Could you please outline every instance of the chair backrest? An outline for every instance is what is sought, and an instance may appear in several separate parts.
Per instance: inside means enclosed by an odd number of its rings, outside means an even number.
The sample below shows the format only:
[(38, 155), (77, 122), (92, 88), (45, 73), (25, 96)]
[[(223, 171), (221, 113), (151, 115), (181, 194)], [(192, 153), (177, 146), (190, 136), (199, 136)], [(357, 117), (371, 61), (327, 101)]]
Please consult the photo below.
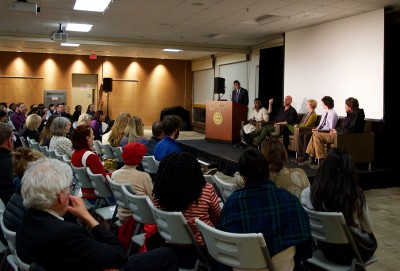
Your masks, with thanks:
[(69, 159), (68, 155), (64, 154), (63, 157), (63, 161), (69, 165), (72, 166), (70, 158)]
[(47, 156), (51, 158), (57, 159), (56, 154), (56, 150), (50, 149), (48, 149), (47, 152)]
[(30, 147), (26, 139), (22, 136), (19, 137), (19, 138), (23, 147), (25, 147), (29, 148)]
[(122, 148), (120, 147), (111, 147), (114, 157), (117, 162), (124, 163), (123, 159), (122, 158)]
[(311, 210), (307, 208), (304, 208), (308, 215), (310, 223), (312, 236), (316, 240), (334, 244), (350, 244), (357, 259), (361, 263), (363, 262), (349, 229), (344, 218), (343, 213), (339, 212), (322, 212)]
[(155, 162), (154, 156), (150, 155), (152, 156), (144, 156), (141, 163), (143, 167), (144, 171), (150, 174), (156, 174), (157, 172), (158, 167)]
[(156, 224), (153, 214), (148, 203), (146, 199), (149, 196), (141, 196), (132, 194), (127, 188), (123, 186), (122, 190), (129, 204), (129, 208), (135, 221), (136, 221), (142, 224)]
[(15, 244), (16, 236), (16, 232), (10, 230), (6, 228), (5, 224), (4, 226), (4, 221), (2, 213), (0, 216), (0, 224), (4, 237), (6, 240), (8, 245), (7, 245), (10, 251), (13, 256), (14, 260), (15, 263), (16, 261), (16, 257), (15, 259), (16, 253)]
[(39, 147), (39, 143), (34, 140), (36, 139), (30, 139), (29, 144), (33, 150), (34, 149), (38, 151), (41, 151)]
[(102, 174), (94, 174), (88, 166), (86, 169), (93, 188), (95, 193), (97, 197), (102, 198), (107, 198), (114, 197), (113, 193), (105, 178)]
[(214, 228), (205, 223), (198, 218), (195, 221), (197, 226), (203, 237), (209, 253), (216, 261), (234, 268), (247, 269), (261, 269), (268, 268), (268, 270), (273, 271), (274, 269), (271, 258), (269, 254), (263, 234), (259, 233), (246, 233), (242, 234), (225, 232)]
[(238, 189), (239, 187), (237, 184), (231, 183), (226, 182), (221, 180), (218, 176), (213, 175), (213, 176), (215, 180), (216, 184), (221, 192), (224, 202), (225, 202), (232, 192)]
[(87, 189), (93, 188), (91, 181), (89, 178), (87, 171), (85, 167), (76, 167), (71, 164), (71, 167), (73, 171), (77, 182), (79, 186), (79, 187)]
[(157, 168), (157, 171), (160, 163), (160, 161), (156, 160), (154, 156), (154, 154), (152, 157)]
[(113, 153), (112, 148), (110, 144), (100, 144), (103, 155), (104, 153), (105, 158), (110, 159), (111, 159), (115, 158)]
[(39, 145), (39, 149), (45, 156), (49, 156), (47, 155), (48, 147), (49, 146), (43, 146)]
[(64, 162), (64, 154), (61, 154), (56, 151), (55, 152), (56, 159), (60, 160), (60, 161)]
[(117, 204), (119, 206), (126, 209), (129, 209), (129, 203), (122, 189), (125, 186), (130, 186), (130, 184), (126, 184), (118, 183), (112, 180), (112, 178), (108, 175), (106, 175), (106, 178), (110, 186)]
[(95, 150), (98, 155), (102, 155), (103, 153), (101, 146), (101, 142), (98, 140), (94, 140), (93, 142), (93, 146)]
[(206, 182), (212, 185), (213, 185), (215, 191), (220, 200), (224, 203), (225, 203), (225, 199), (222, 192), (216, 182), (214, 175), (209, 174), (205, 174), (204, 177)]

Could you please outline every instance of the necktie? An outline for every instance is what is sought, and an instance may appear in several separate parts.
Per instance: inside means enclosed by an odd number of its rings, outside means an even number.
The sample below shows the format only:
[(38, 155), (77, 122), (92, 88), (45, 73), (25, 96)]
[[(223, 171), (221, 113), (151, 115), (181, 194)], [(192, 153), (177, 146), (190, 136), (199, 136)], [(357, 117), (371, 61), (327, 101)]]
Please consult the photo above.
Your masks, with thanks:
[(326, 113), (322, 122), (319, 128), (321, 128), (325, 125), (327, 117), (328, 114)]
[(236, 102), (239, 102), (239, 90), (237, 90), (236, 95)]

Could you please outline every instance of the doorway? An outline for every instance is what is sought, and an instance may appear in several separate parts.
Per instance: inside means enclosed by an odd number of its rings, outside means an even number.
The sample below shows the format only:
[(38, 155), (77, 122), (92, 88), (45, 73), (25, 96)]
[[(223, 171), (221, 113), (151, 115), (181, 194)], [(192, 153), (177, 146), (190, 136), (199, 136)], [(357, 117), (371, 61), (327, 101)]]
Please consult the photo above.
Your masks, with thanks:
[(75, 106), (80, 105), (82, 106), (82, 113), (86, 113), (87, 108), (91, 104), (96, 104), (98, 98), (97, 96), (98, 74), (72, 74), (72, 86), (71, 107), (71, 111), (74, 111)]
[(66, 91), (64, 90), (44, 90), (44, 103), (47, 107), (51, 104), (55, 104), (66, 103)]

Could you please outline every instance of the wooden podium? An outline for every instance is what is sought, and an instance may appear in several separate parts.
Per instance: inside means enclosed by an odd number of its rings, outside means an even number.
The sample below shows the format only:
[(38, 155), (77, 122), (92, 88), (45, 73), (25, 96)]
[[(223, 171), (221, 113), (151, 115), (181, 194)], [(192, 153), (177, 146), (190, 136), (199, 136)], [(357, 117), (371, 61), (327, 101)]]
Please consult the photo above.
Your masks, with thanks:
[(240, 103), (229, 101), (220, 101), (206, 101), (206, 134), (205, 139), (209, 141), (218, 141), (232, 143), (240, 141), (241, 120), (247, 120), (248, 108), (244, 105)]

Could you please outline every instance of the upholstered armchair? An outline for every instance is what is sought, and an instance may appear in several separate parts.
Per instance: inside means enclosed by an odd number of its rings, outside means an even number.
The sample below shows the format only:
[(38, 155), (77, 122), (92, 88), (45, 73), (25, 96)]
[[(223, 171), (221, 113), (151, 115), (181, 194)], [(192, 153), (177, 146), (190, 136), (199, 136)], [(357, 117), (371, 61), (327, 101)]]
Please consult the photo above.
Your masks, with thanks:
[(339, 133), (334, 135), (334, 143), (325, 146), (325, 150), (326, 154), (329, 152), (330, 148), (341, 148), (347, 151), (351, 155), (354, 162), (357, 163), (368, 163), (368, 170), (371, 170), (371, 165), (374, 160), (374, 156), (375, 138), (374, 134), (371, 130), (372, 122), (366, 120), (363, 133), (347, 133), (343, 134)]

